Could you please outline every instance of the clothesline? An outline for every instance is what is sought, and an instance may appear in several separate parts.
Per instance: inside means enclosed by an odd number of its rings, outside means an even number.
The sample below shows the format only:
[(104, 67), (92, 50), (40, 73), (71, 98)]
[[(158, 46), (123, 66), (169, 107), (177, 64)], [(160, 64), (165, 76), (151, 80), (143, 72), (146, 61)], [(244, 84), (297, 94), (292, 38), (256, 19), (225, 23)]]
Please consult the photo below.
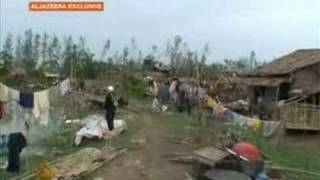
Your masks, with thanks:
[[(1, 82), (0, 83), (0, 101), (5, 102), (7, 102), (8, 101), (5, 96), (8, 92), (9, 90), (14, 92), (12, 96), (11, 95), (11, 99), (13, 96), (13, 100), (15, 100), (15, 97), (17, 97), (19, 92), (23, 92), (24, 91), (15, 90), (17, 89), (8, 86)], [(70, 84), (70, 78), (66, 78), (66, 79), (62, 81), (58, 84), (54, 86), (47, 89), (42, 90), (34, 92), (31, 93), (35, 93), (40, 92), (52, 89), (58, 87), (56, 86), (60, 86), (61, 87), (61, 91), (64, 92), (68, 91), (68, 89), (66, 89), (66, 85)]]
[[(71, 83), (69, 78), (68, 78), (61, 82), (57, 85), (44, 90), (28, 93), (30, 92), (20, 92), (17, 90), (13, 88), (7, 86), (2, 83), (0, 83), (0, 102), (3, 103), (17, 102), (21, 107), (25, 109), (30, 110), (35, 118), (40, 120), (40, 124), (46, 125), (48, 124), (49, 114), (50, 104), (49, 97), (50, 91), (55, 91), (60, 90), (61, 95), (63, 96), (71, 92)], [(14, 111), (18, 111), (17, 109)]]

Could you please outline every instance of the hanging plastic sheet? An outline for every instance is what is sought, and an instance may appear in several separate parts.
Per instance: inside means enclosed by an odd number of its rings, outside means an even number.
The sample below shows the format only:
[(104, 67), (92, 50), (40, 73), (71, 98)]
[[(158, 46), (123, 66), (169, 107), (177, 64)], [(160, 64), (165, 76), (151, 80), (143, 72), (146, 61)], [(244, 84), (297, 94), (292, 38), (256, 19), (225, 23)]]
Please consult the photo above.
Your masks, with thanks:
[(9, 88), (9, 97), (11, 101), (19, 101), (20, 95), (19, 91), (11, 88)]
[(61, 82), (60, 85), (61, 94), (63, 95), (67, 95), (67, 94), (71, 93), (71, 89), (72, 91), (71, 86), (71, 82), (69, 78), (67, 78), (67, 79)]
[(81, 141), (82, 141), (83, 137), (89, 138), (93, 138), (95, 137), (100, 138), (98, 139), (105, 138), (106, 139), (111, 138), (119, 134), (123, 131), (127, 129), (126, 121), (122, 120), (114, 120), (114, 130), (110, 131), (108, 128), (108, 126), (104, 116), (96, 115), (91, 115), (80, 121), (84, 123), (84, 127), (79, 130), (76, 134), (75, 143), (75, 145), (80, 145)]
[(42, 91), (41, 91), (34, 93), (34, 104), (33, 113), (35, 117), (35, 118), (39, 118), (41, 114), (42, 113), (46, 113), (48, 112), (50, 107), (49, 98), (49, 90), (44, 90)]
[(5, 102), (9, 101), (10, 100), (9, 95), (9, 88), (5, 85), (2, 83), (0, 83), (0, 101)]

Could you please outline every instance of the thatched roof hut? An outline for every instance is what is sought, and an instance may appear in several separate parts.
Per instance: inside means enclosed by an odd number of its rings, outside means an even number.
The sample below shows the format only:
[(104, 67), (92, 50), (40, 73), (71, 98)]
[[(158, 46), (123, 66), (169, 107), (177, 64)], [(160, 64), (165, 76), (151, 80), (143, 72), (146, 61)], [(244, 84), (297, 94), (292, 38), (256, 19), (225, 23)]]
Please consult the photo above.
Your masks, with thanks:
[[(291, 99), (297, 96), (304, 96), (303, 102), (295, 102), (297, 103), (310, 104), (313, 106), (302, 106), (305, 107), (312, 107), (313, 114), (312, 119), (316, 119), (320, 130), (320, 111), (319, 107), (320, 103), (320, 49), (304, 49), (295, 51), (287, 55), (281, 57), (267, 64), (256, 68), (251, 71), (241, 75), (240, 82), (247, 85), (249, 89), (251, 108), (260, 107), (261, 103), (270, 107), (269, 103), (279, 102), (281, 100), (286, 100)], [(303, 113), (310, 112), (310, 109), (304, 109)], [(294, 117), (287, 117), (291, 119), (297, 119)], [(319, 111), (319, 113), (314, 113), (314, 111)], [(301, 105), (297, 106), (301, 109)], [(308, 117), (305, 114), (304, 117)]]

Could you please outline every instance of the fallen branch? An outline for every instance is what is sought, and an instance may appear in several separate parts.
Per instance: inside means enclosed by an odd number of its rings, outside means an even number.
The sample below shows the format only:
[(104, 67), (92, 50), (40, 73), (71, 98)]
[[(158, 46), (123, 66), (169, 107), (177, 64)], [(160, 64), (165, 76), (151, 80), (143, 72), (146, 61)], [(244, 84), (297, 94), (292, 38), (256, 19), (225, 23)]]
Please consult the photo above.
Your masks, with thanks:
[[(104, 150), (103, 148), (103, 153), (110, 154), (111, 154), (110, 156), (106, 156), (105, 158), (99, 160), (99, 158), (92, 166), (88, 171), (83, 174), (82, 174), (78, 176), (82, 176), (94, 171), (103, 165), (107, 162), (113, 159), (119, 155), (125, 152), (128, 149), (124, 149), (117, 151), (113, 149), (109, 148), (105, 148)], [(36, 172), (32, 171), (25, 173), (22, 175), (15, 178), (12, 179), (14, 180), (26, 180), (33, 179), (37, 174)], [(57, 160), (50, 162), (49, 165), (51, 167), (56, 163), (61, 160), (64, 160), (62, 159), (57, 159)]]
[(172, 154), (166, 154), (162, 156), (161, 157), (165, 158), (170, 161), (180, 163), (185, 163), (189, 164), (194, 162), (194, 157), (191, 155), (180, 153), (174, 153)]
[(193, 156), (187, 156), (185, 157), (179, 157), (168, 159), (170, 161), (180, 163), (190, 164), (194, 162), (194, 160)]
[[(12, 178), (11, 180), (23, 180), (32, 178), (36, 175), (34, 171), (32, 170), (33, 171), (29, 171), (17, 177)], [(50, 162), (49, 165), (50, 166), (59, 161), (60, 160), (62, 159), (57, 159), (55, 160)]]
[(103, 162), (97, 163), (91, 167), (88, 171), (82, 174), (81, 176), (83, 176), (87, 175), (91, 173), (102, 166), (107, 162), (111, 161), (112, 160), (116, 157), (127, 151), (126, 147), (125, 149), (123, 149), (115, 153), (109, 157), (106, 158)]

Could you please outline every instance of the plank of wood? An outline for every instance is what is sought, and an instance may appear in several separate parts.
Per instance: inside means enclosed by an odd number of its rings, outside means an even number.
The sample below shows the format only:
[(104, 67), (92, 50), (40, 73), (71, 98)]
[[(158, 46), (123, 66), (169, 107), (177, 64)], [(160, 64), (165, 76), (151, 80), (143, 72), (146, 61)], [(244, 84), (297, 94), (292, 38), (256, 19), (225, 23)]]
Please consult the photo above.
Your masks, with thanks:
[(213, 166), (218, 162), (222, 160), (228, 156), (230, 154), (226, 152), (221, 150), (214, 147), (206, 147), (195, 151), (194, 150), (195, 160), (196, 160), (203, 163)]

